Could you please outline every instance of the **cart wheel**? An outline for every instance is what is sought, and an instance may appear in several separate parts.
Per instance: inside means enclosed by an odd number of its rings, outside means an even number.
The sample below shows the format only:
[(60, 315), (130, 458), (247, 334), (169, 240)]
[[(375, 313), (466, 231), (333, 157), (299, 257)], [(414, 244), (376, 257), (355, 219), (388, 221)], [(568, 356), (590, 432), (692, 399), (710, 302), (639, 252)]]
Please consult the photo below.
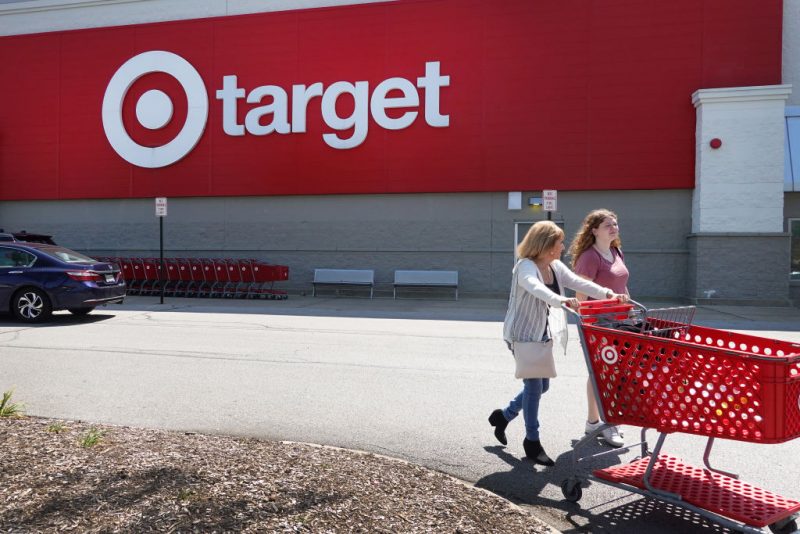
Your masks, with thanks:
[(769, 529), (772, 533), (777, 534), (789, 534), (793, 533), (798, 532), (797, 516), (795, 515), (769, 525)]
[(579, 480), (573, 477), (564, 480), (561, 485), (562, 493), (567, 501), (572, 502), (577, 502), (581, 499), (582, 495), (582, 489)]

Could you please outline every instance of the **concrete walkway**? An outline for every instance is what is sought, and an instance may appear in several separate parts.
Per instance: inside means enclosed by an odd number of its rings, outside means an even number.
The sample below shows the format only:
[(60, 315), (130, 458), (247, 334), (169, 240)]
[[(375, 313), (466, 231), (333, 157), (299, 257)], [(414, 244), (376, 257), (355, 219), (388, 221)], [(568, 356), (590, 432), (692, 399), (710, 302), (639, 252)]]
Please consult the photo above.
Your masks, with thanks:
[[(144, 310), (165, 310), (177, 309), (194, 312), (243, 313), (262, 313), (278, 315), (306, 315), (348, 317), (401, 318), (444, 320), (503, 321), (507, 304), (507, 299), (469, 298), (462, 297), (458, 300), (432, 299), (351, 298), (317, 297), (292, 295), (286, 300), (247, 300), (178, 298), (166, 297), (163, 305), (159, 304), (159, 297), (127, 297), (124, 304), (113, 309)], [(696, 306), (695, 323), (720, 328), (783, 331), (800, 331), (800, 308), (714, 305)], [(656, 308), (685, 305), (672, 301), (643, 300), (642, 304), (649, 308)]]

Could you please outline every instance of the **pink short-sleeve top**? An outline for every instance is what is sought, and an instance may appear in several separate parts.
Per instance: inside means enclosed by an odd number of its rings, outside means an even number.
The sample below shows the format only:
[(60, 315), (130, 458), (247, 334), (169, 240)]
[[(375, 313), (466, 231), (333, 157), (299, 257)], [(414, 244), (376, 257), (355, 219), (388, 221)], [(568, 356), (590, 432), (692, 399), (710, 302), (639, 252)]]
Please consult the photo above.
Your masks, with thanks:
[(613, 262), (610, 262), (601, 255), (594, 247), (590, 247), (579, 256), (575, 264), (574, 271), (575, 273), (588, 278), (599, 285), (612, 289), (616, 293), (627, 294), (627, 283), (629, 276), (629, 272), (624, 262), (623, 256), (620, 250), (615, 247), (612, 247)]

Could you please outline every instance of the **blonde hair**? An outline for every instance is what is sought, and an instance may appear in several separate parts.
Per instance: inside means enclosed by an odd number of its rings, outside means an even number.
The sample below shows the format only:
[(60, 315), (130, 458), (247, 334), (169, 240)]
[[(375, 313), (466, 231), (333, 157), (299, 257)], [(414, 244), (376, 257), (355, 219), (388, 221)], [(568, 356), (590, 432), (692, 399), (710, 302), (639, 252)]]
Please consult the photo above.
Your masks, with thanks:
[[(592, 231), (600, 226), (606, 218), (611, 218), (618, 220), (617, 215), (612, 211), (605, 209), (598, 209), (592, 211), (586, 215), (581, 227), (575, 235), (569, 249), (569, 254), (571, 257), (571, 265), (573, 269), (579, 257), (595, 243), (595, 237)], [(611, 247), (621, 248), (621, 241), (618, 236), (612, 241)]]
[(537, 221), (529, 230), (517, 248), (517, 254), (519, 258), (525, 258), (534, 260), (544, 252), (549, 250), (557, 243), (559, 239), (564, 239), (565, 235), (561, 228), (551, 221)]

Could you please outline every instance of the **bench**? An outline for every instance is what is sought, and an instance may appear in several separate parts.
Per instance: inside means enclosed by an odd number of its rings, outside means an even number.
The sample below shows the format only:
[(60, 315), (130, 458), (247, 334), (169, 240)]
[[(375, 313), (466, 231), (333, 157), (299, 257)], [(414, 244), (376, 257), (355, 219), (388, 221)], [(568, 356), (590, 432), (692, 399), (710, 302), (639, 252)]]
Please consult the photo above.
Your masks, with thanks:
[(373, 298), (374, 282), (374, 270), (338, 269), (315, 269), (313, 282), (312, 296), (316, 296), (316, 289), (317, 285), (345, 286), (369, 286), (370, 290), (370, 298)]
[(394, 274), (394, 298), (397, 299), (397, 287), (407, 287), (450, 288), (455, 289), (455, 299), (458, 300), (458, 271), (420, 270), (396, 270)]

